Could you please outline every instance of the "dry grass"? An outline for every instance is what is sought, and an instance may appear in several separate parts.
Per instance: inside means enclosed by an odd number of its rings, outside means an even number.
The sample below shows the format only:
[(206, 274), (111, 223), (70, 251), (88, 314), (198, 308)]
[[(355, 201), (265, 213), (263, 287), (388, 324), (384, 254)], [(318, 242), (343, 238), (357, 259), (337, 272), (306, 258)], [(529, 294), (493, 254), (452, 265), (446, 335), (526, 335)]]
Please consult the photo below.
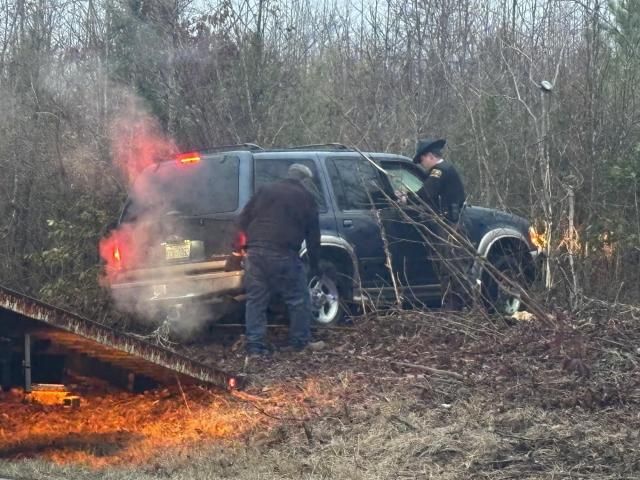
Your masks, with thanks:
[[(113, 479), (152, 478), (325, 479), (474, 478), (586, 478), (601, 479), (640, 478), (640, 413), (640, 373), (638, 369), (640, 329), (634, 312), (594, 306), (576, 318), (558, 313), (554, 330), (534, 322), (479, 323), (475, 318), (411, 313), (360, 320), (354, 329), (319, 333), (331, 345), (327, 352), (276, 355), (272, 360), (244, 365), (244, 357), (227, 345), (192, 346), (189, 353), (202, 359), (219, 358), (227, 368), (247, 371), (249, 382), (246, 392), (231, 398), (200, 390), (187, 390), (188, 410), (181, 396), (159, 398), (164, 414), (154, 420), (150, 410), (122, 428), (129, 433), (127, 444), (115, 452), (78, 441), (73, 457), (46, 445), (39, 451), (16, 448), (28, 441), (28, 437), (3, 437), (5, 457), (7, 445), (13, 445), (11, 459), (0, 462), (0, 474), (20, 478), (106, 478)], [(48, 421), (66, 412), (48, 412), (37, 420)], [(61, 425), (60, 433), (79, 427), (73, 420)], [(100, 425), (87, 425), (83, 433), (102, 432)], [(421, 367), (454, 372), (454, 376)]]

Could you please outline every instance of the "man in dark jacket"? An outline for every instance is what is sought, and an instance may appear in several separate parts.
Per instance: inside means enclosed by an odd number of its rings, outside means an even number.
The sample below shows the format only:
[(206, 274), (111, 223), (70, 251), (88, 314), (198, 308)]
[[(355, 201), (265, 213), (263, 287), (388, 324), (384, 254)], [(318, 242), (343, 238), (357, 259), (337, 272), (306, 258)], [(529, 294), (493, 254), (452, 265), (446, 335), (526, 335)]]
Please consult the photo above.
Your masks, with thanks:
[(460, 214), (465, 201), (465, 193), (463, 184), (460, 176), (453, 164), (443, 159), (441, 151), (447, 142), (443, 139), (425, 139), (418, 142), (413, 162), (423, 167), (427, 172), (427, 176), (421, 189), (416, 193), (434, 214), (429, 224), (432, 235), (431, 244), (437, 256), (435, 264), (441, 286), (443, 307), (456, 310), (463, 308), (469, 288), (466, 281), (466, 270), (464, 266), (464, 250), (450, 234), (448, 230), (452, 229), (460, 233), (459, 224)]
[(245, 286), (247, 295), (245, 322), (248, 354), (265, 354), (269, 351), (265, 341), (267, 321), (267, 309), (273, 294), (280, 294), (288, 309), (290, 319), (289, 345), (297, 350), (302, 350), (310, 342), (311, 304), (305, 269), (299, 253), (304, 239), (306, 245), (311, 277), (318, 275), (320, 242), (319, 216), (315, 197), (304, 187), (304, 182), (309, 182), (313, 175), (309, 168), (300, 164), (292, 164), (288, 172), (288, 178), (266, 185), (257, 191), (241, 213), (238, 224), (240, 231), (246, 234)]

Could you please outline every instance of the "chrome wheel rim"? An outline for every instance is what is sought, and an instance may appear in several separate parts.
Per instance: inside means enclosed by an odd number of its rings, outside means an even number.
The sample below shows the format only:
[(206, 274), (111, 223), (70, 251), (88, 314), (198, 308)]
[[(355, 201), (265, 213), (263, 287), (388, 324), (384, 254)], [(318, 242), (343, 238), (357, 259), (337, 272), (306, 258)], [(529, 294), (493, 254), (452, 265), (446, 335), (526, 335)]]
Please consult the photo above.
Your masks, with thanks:
[[(496, 304), (502, 314), (510, 316), (518, 312), (521, 306), (521, 299), (519, 293), (515, 292), (506, 285), (502, 284), (499, 284)], [(519, 276), (517, 271), (508, 270), (503, 272), (508, 278), (517, 283), (519, 283), (517, 280)]]
[(519, 297), (509, 293), (510, 292), (502, 291), (498, 301), (498, 303), (501, 307), (503, 314), (508, 315), (513, 315), (519, 311), (521, 305), (521, 301)]
[(331, 279), (324, 277), (314, 277), (309, 284), (313, 316), (316, 322), (322, 324), (328, 324), (335, 320), (339, 310), (339, 296), (336, 283)]

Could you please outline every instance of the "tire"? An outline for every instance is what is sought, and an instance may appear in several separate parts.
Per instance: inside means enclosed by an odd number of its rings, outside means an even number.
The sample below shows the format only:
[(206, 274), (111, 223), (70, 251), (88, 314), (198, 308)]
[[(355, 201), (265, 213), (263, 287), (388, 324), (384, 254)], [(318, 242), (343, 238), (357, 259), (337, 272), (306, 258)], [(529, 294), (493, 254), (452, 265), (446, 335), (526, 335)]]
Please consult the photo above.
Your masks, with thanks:
[[(486, 271), (483, 274), (482, 288), (483, 300), (487, 309), (491, 313), (496, 313), (510, 316), (514, 314), (524, 306), (519, 292), (515, 289), (509, 286), (507, 282), (503, 281), (496, 281), (501, 277), (497, 275), (498, 279), (494, 278), (495, 277)], [(516, 257), (502, 254), (491, 260), (491, 263), (496, 270), (525, 289), (528, 284), (522, 263)]]
[(310, 278), (309, 285), (312, 301), (312, 307), (315, 324), (324, 326), (335, 325), (343, 320), (346, 312), (344, 306), (345, 294), (345, 290), (339, 279), (338, 269), (331, 261), (321, 260), (319, 265), (322, 276)]

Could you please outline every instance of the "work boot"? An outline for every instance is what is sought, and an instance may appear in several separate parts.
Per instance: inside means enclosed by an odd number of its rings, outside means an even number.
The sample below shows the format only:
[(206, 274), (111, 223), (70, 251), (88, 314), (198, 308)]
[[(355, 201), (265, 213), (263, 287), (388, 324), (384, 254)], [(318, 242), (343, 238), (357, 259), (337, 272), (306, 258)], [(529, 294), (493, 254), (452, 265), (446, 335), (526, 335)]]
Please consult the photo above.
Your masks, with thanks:
[(280, 349), (280, 352), (286, 353), (291, 352), (301, 352), (305, 350), (316, 351), (322, 350), (326, 345), (324, 341), (317, 341), (313, 342), (309, 342), (305, 344), (288, 345)]
[(310, 342), (307, 346), (308, 349), (312, 351), (318, 351), (322, 350), (326, 347), (326, 343), (325, 342), (320, 340), (321, 341)]
[(298, 345), (286, 345), (279, 348), (278, 351), (282, 353), (301, 352), (307, 346), (305, 345), (302, 346)]
[(263, 344), (248, 344), (246, 348), (246, 352), (248, 356), (253, 357), (268, 356), (272, 354), (272, 349)]

